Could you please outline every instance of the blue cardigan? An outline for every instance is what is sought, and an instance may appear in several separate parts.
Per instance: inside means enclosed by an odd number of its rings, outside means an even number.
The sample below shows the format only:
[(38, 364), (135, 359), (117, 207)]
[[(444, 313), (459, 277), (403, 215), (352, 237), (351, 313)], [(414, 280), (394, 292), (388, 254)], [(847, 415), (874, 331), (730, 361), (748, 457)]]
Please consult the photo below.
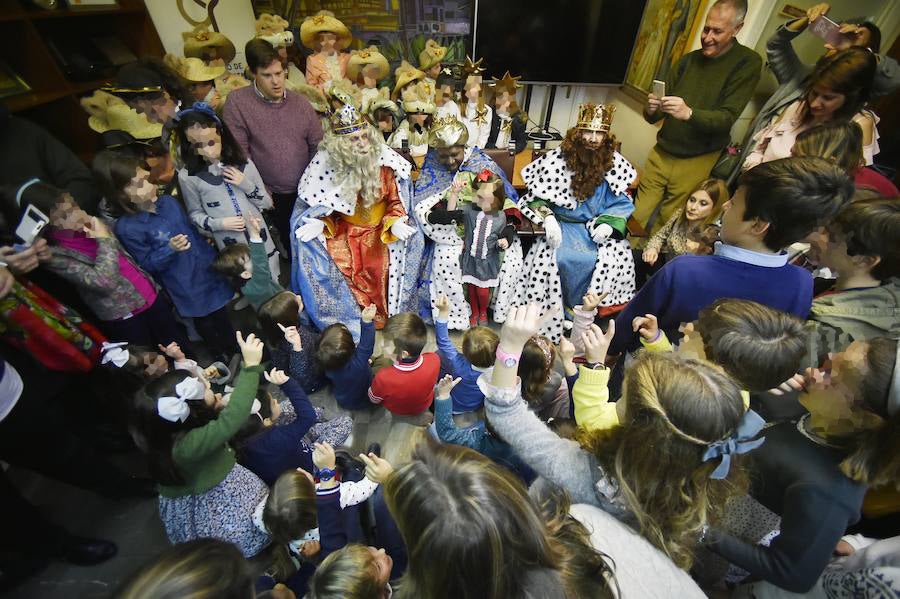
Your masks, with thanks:
[(474, 368), (465, 356), (459, 352), (449, 337), (448, 325), (446, 321), (435, 320), (434, 324), (438, 352), (449, 365), (451, 373), (454, 378), (461, 378), (460, 383), (450, 392), (453, 404), (453, 413), (461, 413), (475, 411), (481, 408), (484, 402), (484, 396), (477, 384), (477, 379), (482, 373)]
[(372, 407), (368, 397), (368, 390), (372, 380), (372, 374), (369, 362), (374, 350), (375, 336), (375, 326), (373, 322), (361, 322), (361, 329), (359, 341), (355, 353), (347, 363), (341, 368), (325, 372), (326, 377), (331, 381), (335, 400), (343, 408), (349, 410), (357, 410)]
[[(136, 262), (159, 282), (169, 295), (179, 314), (185, 317), (204, 317), (225, 306), (235, 293), (224, 277), (210, 269), (217, 253), (189, 220), (179, 203), (172, 196), (164, 195), (156, 199), (156, 213), (144, 212), (122, 216), (116, 222), (115, 233), (124, 247), (134, 258)], [(180, 234), (186, 235), (191, 245), (189, 251), (177, 252), (169, 246), (169, 239)]]
[(293, 379), (289, 379), (281, 388), (291, 403), (296, 413), (296, 419), (289, 424), (271, 427), (249, 439), (240, 452), (242, 465), (252, 471), (269, 486), (273, 485), (282, 472), (300, 467), (311, 473), (313, 469), (312, 450), (303, 440), (306, 433), (316, 422), (316, 413), (302, 387)]
[(609, 350), (610, 355), (639, 348), (638, 336), (632, 332), (633, 318), (650, 313), (657, 316), (660, 327), (672, 341), (680, 338), (679, 325), (697, 320), (698, 312), (720, 298), (734, 298), (751, 300), (805, 319), (811, 308), (813, 289), (813, 280), (810, 273), (796, 266), (786, 264), (786, 257), (764, 255), (717, 243), (717, 255), (705, 256), (683, 255), (668, 262), (649, 280), (616, 318), (616, 334)]

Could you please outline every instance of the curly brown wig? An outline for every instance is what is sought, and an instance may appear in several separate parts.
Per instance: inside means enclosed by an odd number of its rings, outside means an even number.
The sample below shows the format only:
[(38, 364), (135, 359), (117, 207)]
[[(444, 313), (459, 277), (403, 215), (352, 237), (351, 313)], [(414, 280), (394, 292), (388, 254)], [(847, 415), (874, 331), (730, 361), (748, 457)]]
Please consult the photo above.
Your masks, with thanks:
[(596, 189), (602, 182), (607, 171), (612, 167), (614, 154), (617, 143), (613, 135), (607, 134), (600, 149), (596, 150), (586, 147), (579, 129), (572, 128), (567, 133), (560, 147), (562, 156), (572, 174), (571, 183), (571, 189), (576, 198), (581, 201), (585, 200), (592, 196)]

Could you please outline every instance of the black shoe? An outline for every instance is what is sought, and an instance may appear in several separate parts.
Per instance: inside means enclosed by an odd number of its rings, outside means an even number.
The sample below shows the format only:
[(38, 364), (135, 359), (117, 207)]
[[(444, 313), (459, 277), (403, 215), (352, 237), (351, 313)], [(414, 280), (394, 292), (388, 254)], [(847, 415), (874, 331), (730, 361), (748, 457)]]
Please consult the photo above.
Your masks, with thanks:
[(368, 446), (367, 451), (367, 455), (371, 453), (375, 454), (376, 456), (381, 457), (381, 445), (377, 442), (373, 442)]
[(106, 561), (116, 555), (117, 547), (114, 543), (105, 540), (88, 538), (71, 535), (64, 544), (58, 559), (74, 565), (83, 566), (92, 566)]

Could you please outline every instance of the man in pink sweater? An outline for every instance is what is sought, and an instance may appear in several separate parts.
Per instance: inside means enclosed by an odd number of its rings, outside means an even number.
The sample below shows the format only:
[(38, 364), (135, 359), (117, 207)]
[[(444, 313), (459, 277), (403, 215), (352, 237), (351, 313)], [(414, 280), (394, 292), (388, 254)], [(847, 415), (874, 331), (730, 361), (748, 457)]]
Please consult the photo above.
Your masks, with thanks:
[(285, 258), (290, 259), (290, 218), (297, 195), (298, 182), (323, 136), (321, 121), (308, 101), (299, 94), (285, 90), (286, 72), (277, 52), (269, 42), (256, 38), (246, 43), (245, 50), (247, 64), (254, 77), (253, 85), (232, 91), (228, 96), (223, 112), (223, 118), (234, 138), (257, 167), (274, 201), (274, 223), (281, 237), (282, 244), (287, 254)]

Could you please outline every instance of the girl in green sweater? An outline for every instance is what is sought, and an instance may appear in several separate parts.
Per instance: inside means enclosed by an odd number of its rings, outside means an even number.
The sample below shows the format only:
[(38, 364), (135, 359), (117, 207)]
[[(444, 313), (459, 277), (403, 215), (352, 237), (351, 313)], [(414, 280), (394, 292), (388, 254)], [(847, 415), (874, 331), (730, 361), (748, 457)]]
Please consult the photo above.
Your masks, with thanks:
[(209, 536), (234, 543), (246, 557), (255, 556), (269, 543), (269, 537), (254, 526), (252, 519), (254, 509), (267, 493), (267, 487), (257, 476), (238, 464), (228, 442), (239, 430), (253, 411), (261, 367), (263, 343), (251, 333), (245, 340), (239, 331), (236, 337), (243, 357), (243, 368), (238, 376), (228, 405), (221, 409), (221, 396), (212, 392), (207, 381), (183, 370), (173, 370), (150, 382), (135, 394), (133, 434), (136, 444), (148, 457), (150, 473), (160, 485), (159, 511), (170, 542), (181, 543)]

